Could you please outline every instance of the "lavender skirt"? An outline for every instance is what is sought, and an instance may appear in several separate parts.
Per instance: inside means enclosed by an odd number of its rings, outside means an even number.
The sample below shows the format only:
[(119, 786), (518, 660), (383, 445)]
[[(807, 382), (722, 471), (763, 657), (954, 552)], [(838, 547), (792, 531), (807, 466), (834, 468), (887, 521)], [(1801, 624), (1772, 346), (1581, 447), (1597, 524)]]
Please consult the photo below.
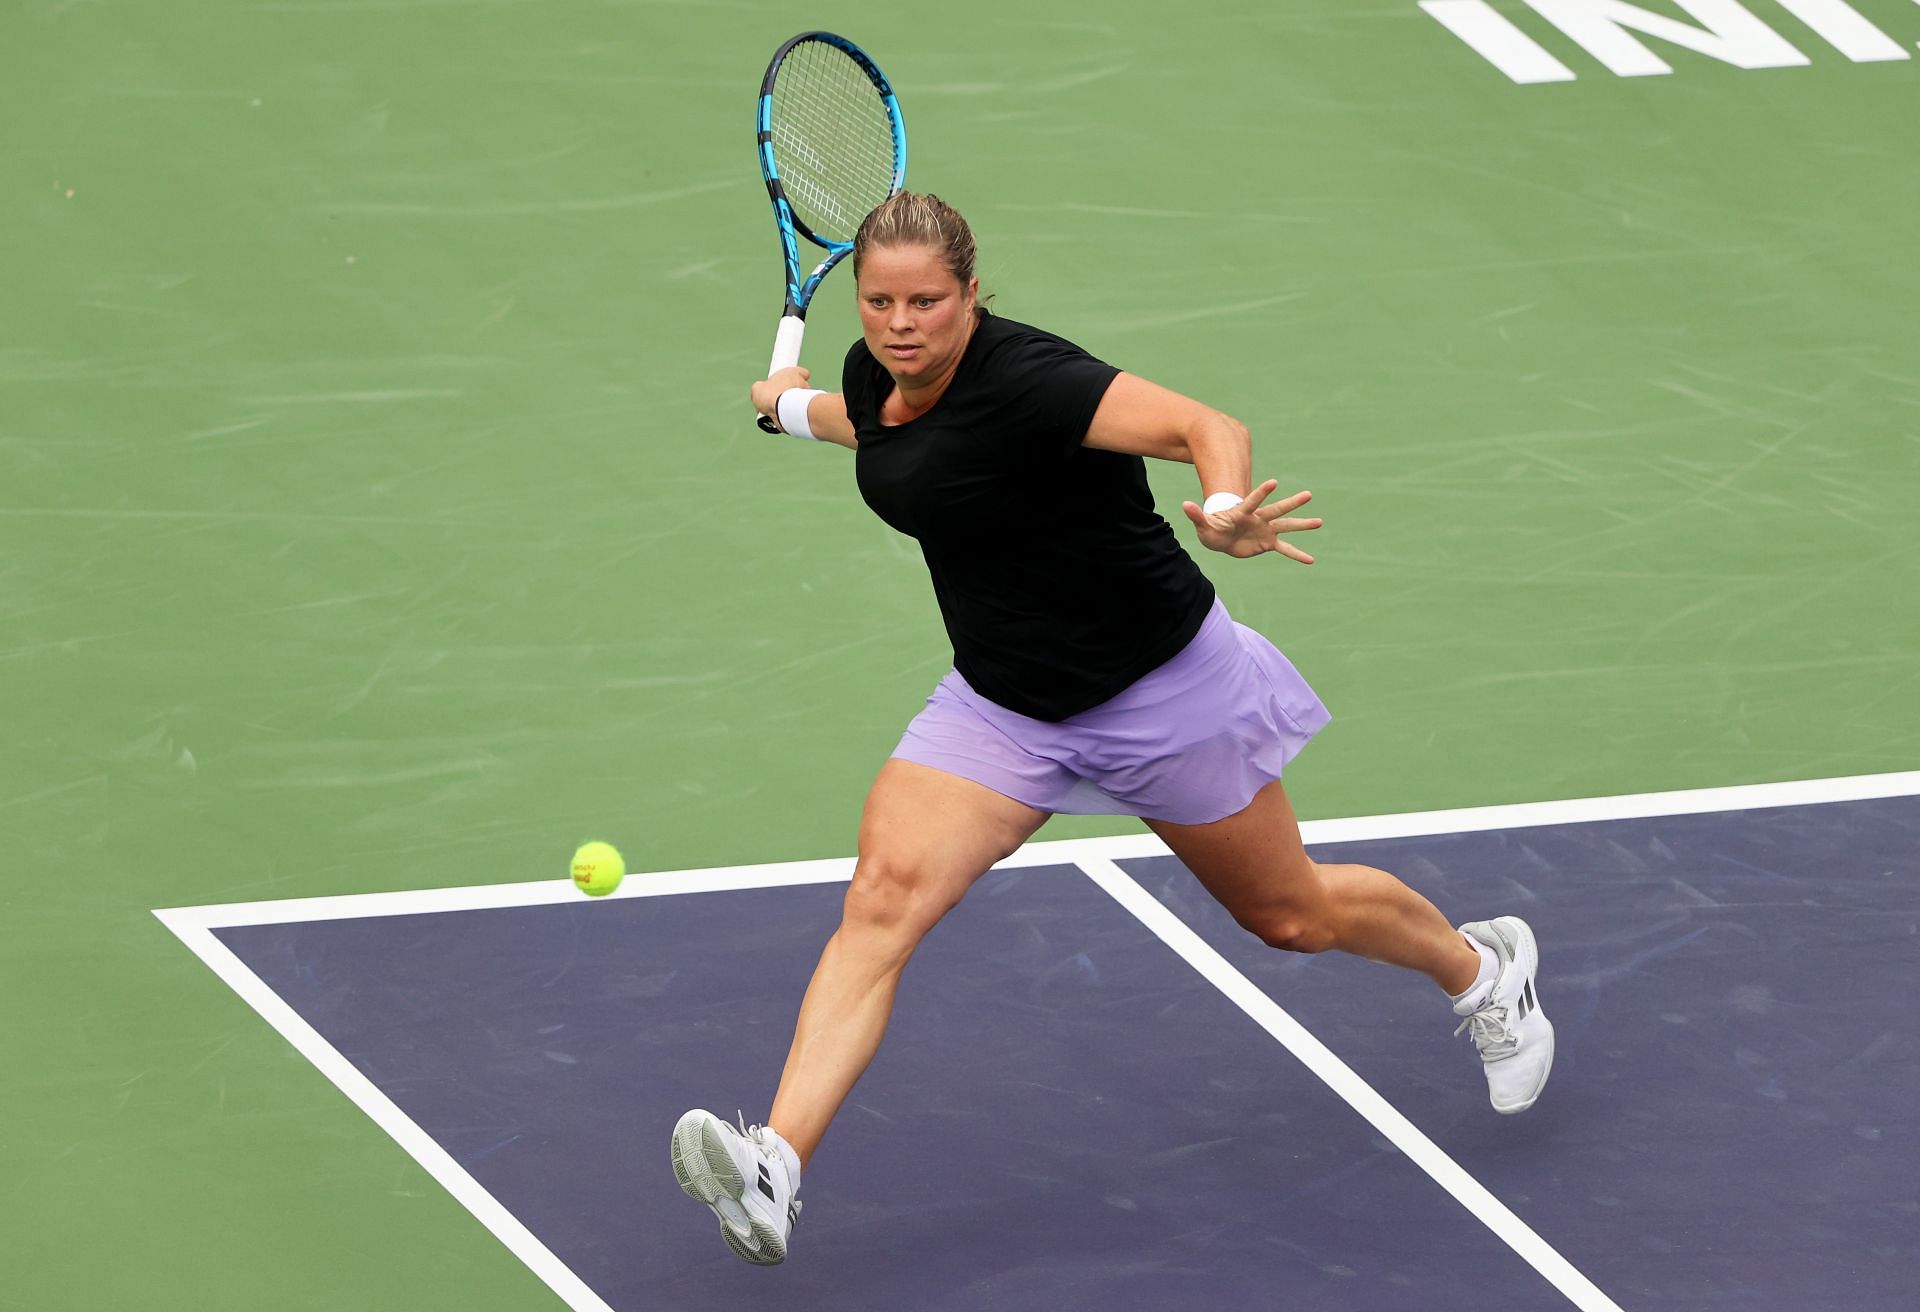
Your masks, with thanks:
[(1050, 813), (1130, 815), (1182, 824), (1210, 823), (1244, 809), (1330, 719), (1328, 710), (1286, 657), (1262, 635), (1235, 622), (1217, 599), (1199, 631), (1180, 653), (1106, 702), (1059, 723), (1033, 719), (999, 706), (977, 693), (956, 670), (942, 679), (892, 755), (972, 780), (1020, 802)]

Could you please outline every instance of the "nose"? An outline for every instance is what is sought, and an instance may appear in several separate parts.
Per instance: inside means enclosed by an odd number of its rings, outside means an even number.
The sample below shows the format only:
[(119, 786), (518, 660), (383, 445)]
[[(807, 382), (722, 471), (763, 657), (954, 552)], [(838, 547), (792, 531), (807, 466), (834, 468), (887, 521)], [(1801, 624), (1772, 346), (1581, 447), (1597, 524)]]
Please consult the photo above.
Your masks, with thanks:
[(888, 320), (888, 326), (891, 331), (897, 334), (906, 334), (911, 328), (913, 322), (909, 306), (903, 302), (895, 302)]

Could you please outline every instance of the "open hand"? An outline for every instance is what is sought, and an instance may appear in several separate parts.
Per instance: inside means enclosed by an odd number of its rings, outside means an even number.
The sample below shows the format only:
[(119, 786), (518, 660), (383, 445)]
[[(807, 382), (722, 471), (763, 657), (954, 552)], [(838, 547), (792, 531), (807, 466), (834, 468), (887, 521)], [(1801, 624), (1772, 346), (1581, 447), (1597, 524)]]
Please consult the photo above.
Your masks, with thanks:
[(1311, 492), (1300, 491), (1270, 506), (1261, 505), (1278, 487), (1277, 480), (1268, 479), (1235, 506), (1209, 516), (1195, 502), (1183, 502), (1183, 509), (1194, 525), (1202, 546), (1240, 559), (1275, 551), (1305, 565), (1314, 563), (1313, 556), (1280, 539), (1283, 534), (1318, 529), (1323, 519), (1293, 517), (1292, 512), (1311, 500)]

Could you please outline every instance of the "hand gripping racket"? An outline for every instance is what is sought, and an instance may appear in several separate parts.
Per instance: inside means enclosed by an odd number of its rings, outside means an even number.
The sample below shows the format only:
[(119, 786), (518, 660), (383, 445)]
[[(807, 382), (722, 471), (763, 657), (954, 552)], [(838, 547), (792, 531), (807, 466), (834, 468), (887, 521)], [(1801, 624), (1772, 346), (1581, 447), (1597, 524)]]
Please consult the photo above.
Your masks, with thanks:
[[(903, 187), (907, 147), (903, 119), (893, 90), (878, 66), (853, 42), (829, 32), (807, 31), (787, 41), (775, 53), (762, 81), (757, 110), (757, 137), (761, 167), (781, 237), (787, 292), (768, 374), (799, 362), (809, 302), (828, 272), (851, 251), (856, 230), (868, 213)], [(826, 256), (803, 280), (798, 238), (802, 236), (826, 250)], [(779, 431), (764, 414), (758, 422), (766, 432)]]

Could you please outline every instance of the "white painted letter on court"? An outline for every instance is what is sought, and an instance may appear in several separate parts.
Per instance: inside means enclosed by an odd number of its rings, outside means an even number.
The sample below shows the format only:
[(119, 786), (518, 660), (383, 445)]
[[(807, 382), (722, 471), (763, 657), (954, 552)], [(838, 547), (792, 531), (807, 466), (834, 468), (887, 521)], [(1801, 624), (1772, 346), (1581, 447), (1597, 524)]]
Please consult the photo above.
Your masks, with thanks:
[[(1673, 69), (1639, 38), (1651, 37), (1745, 70), (1805, 66), (1811, 60), (1788, 40), (1736, 0), (1672, 0), (1696, 20), (1698, 27), (1622, 0), (1524, 0), (1530, 7), (1619, 77), (1670, 74)], [(1527, 84), (1575, 80), (1573, 70), (1484, 0), (1420, 0), (1420, 7), (1516, 83)], [(1909, 60), (1909, 51), (1843, 0), (1776, 0), (1780, 7), (1855, 63)]]
[(1528, 4), (1620, 77), (1670, 74), (1673, 69), (1628, 30), (1632, 30), (1746, 69), (1807, 65), (1808, 58), (1734, 0), (1674, 0), (1704, 25), (1700, 29), (1620, 0), (1527, 0)]
[(1575, 80), (1575, 73), (1483, 0), (1421, 0), (1419, 6), (1514, 81), (1524, 84)]

